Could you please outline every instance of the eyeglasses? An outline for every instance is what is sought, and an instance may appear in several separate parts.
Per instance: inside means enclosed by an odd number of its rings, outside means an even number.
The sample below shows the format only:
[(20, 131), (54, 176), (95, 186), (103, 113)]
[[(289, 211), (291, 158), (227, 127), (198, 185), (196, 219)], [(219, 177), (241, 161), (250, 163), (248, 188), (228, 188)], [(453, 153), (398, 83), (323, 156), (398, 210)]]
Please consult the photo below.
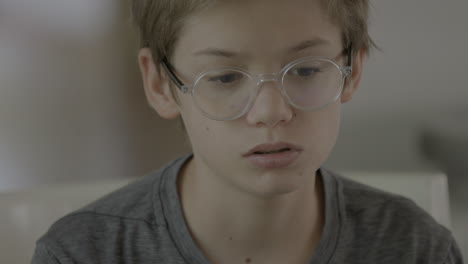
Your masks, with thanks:
[(352, 73), (351, 46), (344, 50), (341, 55), (347, 55), (347, 66), (341, 67), (334, 60), (323, 57), (307, 57), (296, 60), (288, 64), (278, 73), (265, 73), (254, 75), (240, 68), (224, 68), (208, 71), (200, 74), (196, 77), (191, 85), (185, 85), (175, 74), (173, 68), (165, 56), (161, 64), (177, 87), (185, 94), (190, 93), (196, 105), (206, 117), (216, 120), (225, 121), (237, 119), (248, 112), (259, 92), (263, 83), (271, 81), (279, 82), (281, 92), (290, 105), (298, 109), (309, 111), (319, 110), (340, 99), (346, 78)]

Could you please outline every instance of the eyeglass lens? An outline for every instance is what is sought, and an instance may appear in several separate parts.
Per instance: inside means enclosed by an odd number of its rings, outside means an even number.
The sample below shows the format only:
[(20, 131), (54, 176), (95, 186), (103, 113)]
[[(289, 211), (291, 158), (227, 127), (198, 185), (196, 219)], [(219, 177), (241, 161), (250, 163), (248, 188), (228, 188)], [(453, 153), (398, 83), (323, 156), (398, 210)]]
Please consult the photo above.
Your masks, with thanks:
[[(247, 74), (241, 71), (233, 69), (210, 71), (201, 76), (194, 86), (193, 94), (195, 101), (199, 108), (209, 116), (218, 119), (224, 120), (232, 118), (242, 113), (256, 94), (257, 81)], [(281, 81), (290, 103), (295, 107), (305, 110), (313, 110), (324, 106), (337, 99), (341, 91), (343, 84), (343, 78), (341, 70), (335, 64), (328, 60), (310, 59), (298, 63), (293, 65), (284, 73)]]

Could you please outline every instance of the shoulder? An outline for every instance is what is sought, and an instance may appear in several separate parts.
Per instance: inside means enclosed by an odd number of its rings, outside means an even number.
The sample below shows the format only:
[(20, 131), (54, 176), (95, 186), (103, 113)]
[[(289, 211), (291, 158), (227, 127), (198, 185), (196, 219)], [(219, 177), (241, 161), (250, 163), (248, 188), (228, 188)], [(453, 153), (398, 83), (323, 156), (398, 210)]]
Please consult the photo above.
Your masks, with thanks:
[(164, 187), (172, 184), (176, 177), (179, 167), (186, 158), (183, 157), (175, 160), (159, 170), (152, 173), (99, 199), (88, 205), (63, 217), (53, 224), (47, 232), (37, 241), (35, 255), (32, 263), (48, 263), (56, 260), (62, 263), (111, 263), (134, 262), (137, 258), (139, 263), (166, 263), (168, 259), (177, 259), (176, 263), (182, 263), (180, 257), (168, 231), (161, 198), (167, 191)]
[(79, 240), (81, 236), (84, 238), (92, 233), (115, 231), (123, 225), (144, 225), (149, 227), (157, 224), (154, 208), (158, 206), (152, 198), (155, 189), (161, 177), (161, 171), (150, 174), (123, 187), (110, 193), (78, 210), (72, 212), (60, 218), (52, 225), (44, 236), (38, 241), (61, 241), (65, 238), (75, 240)]
[(130, 221), (145, 222), (149, 224), (157, 224), (158, 220), (154, 217), (155, 208), (157, 212), (159, 207), (158, 200), (153, 199), (158, 193), (161, 179), (165, 169), (161, 169), (145, 176), (104, 196), (89, 204), (59, 219), (52, 227), (70, 224), (71, 222), (94, 218), (94, 220), (102, 219), (106, 219), (112, 222), (112, 219)]
[(412, 200), (401, 195), (384, 191), (350, 179), (335, 173), (330, 172), (335, 179), (341, 196), (342, 204), (348, 217), (357, 219), (362, 218), (370, 221), (375, 220), (379, 220), (379, 225), (389, 224), (397, 224), (404, 223), (406, 226), (413, 223), (418, 225), (421, 228), (429, 228), (431, 230), (444, 228), (433, 219), (426, 211), (421, 208)]
[(381, 256), (391, 252), (398, 252), (402, 256), (406, 255), (425, 263), (430, 263), (434, 260), (439, 260), (443, 263), (454, 244), (453, 236), (449, 230), (435, 221), (432, 216), (418, 206), (411, 200), (403, 196), (383, 191), (349, 179), (335, 173), (328, 172), (336, 180), (342, 219), (345, 227), (343, 235), (353, 248), (365, 248), (367, 253)]
[(180, 160), (176, 160), (162, 168), (143, 177), (119, 189), (112, 192), (76, 211), (64, 216), (54, 223), (45, 234), (38, 240), (38, 244), (43, 244), (49, 247), (59, 246), (63, 250), (72, 248), (94, 246), (101, 244), (104, 248), (106, 244), (111, 244), (117, 241), (129, 241), (133, 239), (140, 240), (147, 240), (155, 239), (149, 235), (156, 235), (165, 231), (165, 220), (160, 197), (162, 183), (167, 175), (175, 172), (173, 169), (175, 163)]

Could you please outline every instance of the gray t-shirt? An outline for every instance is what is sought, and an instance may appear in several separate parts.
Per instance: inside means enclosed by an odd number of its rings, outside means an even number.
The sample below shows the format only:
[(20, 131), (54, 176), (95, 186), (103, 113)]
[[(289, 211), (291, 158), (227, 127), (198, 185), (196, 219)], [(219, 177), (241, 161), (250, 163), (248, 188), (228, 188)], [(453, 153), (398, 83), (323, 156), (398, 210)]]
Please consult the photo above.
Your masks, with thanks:
[[(85, 207), (58, 220), (38, 242), (32, 264), (58, 263), (67, 264), (77, 263), (90, 264), (97, 263), (180, 264), (184, 263), (197, 264), (205, 264), (209, 263), (192, 238), (185, 222), (176, 186), (177, 175), (181, 165), (189, 159), (191, 155), (176, 160), (165, 167), (112, 193)], [(459, 250), (449, 230), (440, 225), (429, 215), (408, 199), (372, 188), (334, 174), (324, 169), (319, 169), (325, 192), (325, 224), (320, 241), (310, 262), (311, 264), (326, 263), (355, 264), (376, 263), (382, 264), (393, 263), (431, 263), (438, 264), (463, 263)]]

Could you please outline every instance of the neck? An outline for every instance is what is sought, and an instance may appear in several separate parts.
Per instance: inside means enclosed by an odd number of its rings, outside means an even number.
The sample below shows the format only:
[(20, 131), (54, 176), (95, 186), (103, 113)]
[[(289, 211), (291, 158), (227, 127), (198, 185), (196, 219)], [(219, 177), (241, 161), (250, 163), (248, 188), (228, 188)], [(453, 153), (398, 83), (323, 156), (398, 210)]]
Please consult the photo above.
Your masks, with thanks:
[[(280, 263), (307, 263), (314, 249), (319, 240), (323, 225), (323, 214), (322, 184), (320, 177), (313, 176), (303, 187), (291, 193), (270, 197), (261, 197), (230, 189), (224, 184), (218, 183), (211, 178), (208, 182), (197, 169), (192, 160), (181, 172), (179, 183), (179, 191), (186, 221), (194, 239), (205, 254), (215, 263), (221, 262), (226, 263), (226, 259), (237, 263), (242, 259), (256, 259), (255, 263), (273, 263), (268, 257)], [(286, 251), (289, 255), (285, 256)]]

